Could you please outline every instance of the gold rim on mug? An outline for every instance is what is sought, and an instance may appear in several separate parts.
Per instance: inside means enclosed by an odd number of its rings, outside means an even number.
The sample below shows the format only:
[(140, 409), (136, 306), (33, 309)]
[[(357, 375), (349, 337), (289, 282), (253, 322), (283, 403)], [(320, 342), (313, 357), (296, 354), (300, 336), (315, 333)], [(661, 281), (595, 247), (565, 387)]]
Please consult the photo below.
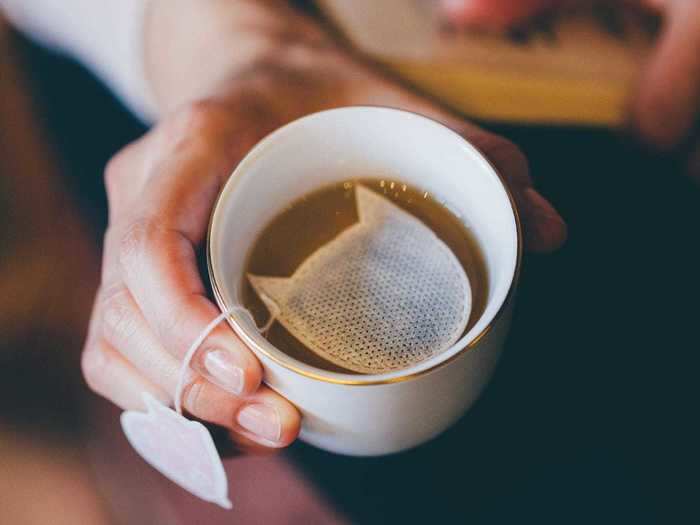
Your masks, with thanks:
[[(521, 219), (512, 193), (505, 182), (503, 177), (486, 155), (477, 147), (461, 135), (439, 121), (416, 112), (383, 106), (363, 105), (365, 106), (346, 106), (346, 108), (380, 108), (403, 112), (429, 120), (446, 129), (475, 150), (490, 167), (496, 175), (508, 198), (514, 216), (516, 227), (516, 265), (508, 291), (497, 311), (487, 325), (457, 352), (427, 368), (405, 374), (383, 379), (372, 379), (371, 375), (367, 376), (359, 375), (357, 379), (347, 379), (328, 376), (320, 369), (316, 372), (305, 370), (295, 365), (296, 359), (289, 357), (286, 361), (269, 352), (254, 341), (236, 320), (234, 314), (229, 315), (226, 319), (236, 334), (243, 338), (246, 344), (281, 366), (293, 372), (312, 379), (335, 384), (362, 386), (397, 383), (418, 378), (448, 364), (477, 345), (490, 331), (503, 314), (513, 295), (519, 278), (522, 262), (523, 243)], [(222, 312), (228, 310), (233, 306), (226, 303), (217, 281), (213, 263), (211, 237), (215, 217), (225, 190), (231, 191), (236, 181), (230, 177), (224, 184), (215, 202), (207, 231), (207, 266), (211, 284), (215, 299)], [(279, 130), (287, 126), (291, 122), (272, 132), (258, 142), (239, 162), (234, 170), (248, 158), (257, 146)], [(329, 110), (325, 110), (307, 115), (297, 120), (309, 117)], [(311, 365), (303, 365), (314, 369)]]

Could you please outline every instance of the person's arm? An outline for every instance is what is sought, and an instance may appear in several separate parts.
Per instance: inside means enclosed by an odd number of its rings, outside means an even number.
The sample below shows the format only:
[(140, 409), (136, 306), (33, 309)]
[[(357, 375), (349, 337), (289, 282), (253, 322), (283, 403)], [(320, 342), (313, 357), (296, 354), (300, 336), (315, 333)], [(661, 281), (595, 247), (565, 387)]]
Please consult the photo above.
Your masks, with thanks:
[(82, 62), (107, 84), (126, 105), (143, 120), (150, 121), (155, 115), (150, 89), (145, 79), (143, 57), (144, 16), (149, 0), (122, 0), (112, 1), (90, 0), (0, 0), (0, 9), (15, 27), (32, 39), (56, 51), (69, 55)]

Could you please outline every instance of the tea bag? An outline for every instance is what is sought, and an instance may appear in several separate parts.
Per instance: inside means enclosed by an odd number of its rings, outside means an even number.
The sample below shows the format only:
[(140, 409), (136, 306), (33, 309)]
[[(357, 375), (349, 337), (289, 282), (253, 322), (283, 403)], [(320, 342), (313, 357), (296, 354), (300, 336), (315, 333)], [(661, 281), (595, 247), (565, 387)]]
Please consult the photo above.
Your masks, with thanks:
[(470, 283), (463, 267), (449, 247), (418, 219), (375, 192), (358, 184), (355, 191), (359, 221), (309, 256), (290, 277), (272, 277), (248, 275), (252, 287), (271, 312), (272, 319), (279, 322), (306, 347), (331, 363), (359, 373), (377, 374), (409, 367), (445, 351), (459, 339), (467, 326), (472, 302)]
[(203, 330), (191, 345), (182, 361), (174, 398), (174, 409), (165, 405), (146, 392), (141, 395), (147, 411), (129, 410), (123, 412), (120, 419), (123, 431), (128, 441), (139, 455), (148, 463), (166, 477), (194, 495), (206, 501), (214, 503), (226, 509), (232, 509), (232, 504), (228, 497), (228, 480), (222, 463), (211, 435), (205, 426), (198, 422), (189, 420), (182, 415), (182, 392), (187, 382), (191, 380), (190, 364), (197, 350), (208, 335), (233, 312), (243, 308), (233, 307), (215, 318)]

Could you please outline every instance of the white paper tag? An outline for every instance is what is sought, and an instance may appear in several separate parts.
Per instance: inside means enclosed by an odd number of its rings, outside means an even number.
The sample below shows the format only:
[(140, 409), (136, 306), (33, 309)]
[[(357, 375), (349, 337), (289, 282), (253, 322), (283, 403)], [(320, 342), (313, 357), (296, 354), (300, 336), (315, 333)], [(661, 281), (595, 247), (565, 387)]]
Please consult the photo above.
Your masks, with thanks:
[(149, 394), (143, 393), (143, 399), (148, 412), (128, 411), (121, 414), (122, 428), (130, 444), (144, 460), (169, 479), (194, 495), (206, 501), (217, 504), (226, 509), (232, 509), (232, 504), (228, 497), (228, 486), (226, 474), (210, 433), (201, 423), (189, 420), (180, 414), (164, 405)]

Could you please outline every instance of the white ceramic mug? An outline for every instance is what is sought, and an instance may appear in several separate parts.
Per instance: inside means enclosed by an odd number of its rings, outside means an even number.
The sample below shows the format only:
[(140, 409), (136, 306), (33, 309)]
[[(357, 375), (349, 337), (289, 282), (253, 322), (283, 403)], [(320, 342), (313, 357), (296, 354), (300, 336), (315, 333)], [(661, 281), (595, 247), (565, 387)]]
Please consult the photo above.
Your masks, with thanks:
[(508, 327), (521, 254), (520, 225), (512, 198), (495, 170), (479, 151), (459, 135), (433, 120), (405, 111), (376, 107), (348, 107), (312, 114), (288, 124), (265, 138), (241, 161), (220, 194), (212, 216), (208, 241), (209, 272), (216, 299), (223, 312), (241, 304), (240, 298), (246, 261), (250, 248), (265, 227), (287, 204), (329, 183), (369, 177), (397, 180), (429, 192), (449, 207), (473, 231), (483, 251), (488, 269), (488, 297), (484, 313), (465, 335), (447, 351), (411, 367), (378, 375), (361, 375), (330, 372), (299, 362), (273, 346), (258, 332), (244, 312), (232, 314), (228, 320), (235, 331), (256, 354), (264, 367), (266, 383), (297, 406), (302, 414), (301, 440), (331, 452), (362, 456), (388, 454), (414, 447), (441, 433), (465, 413), (487, 383), (498, 359)]

